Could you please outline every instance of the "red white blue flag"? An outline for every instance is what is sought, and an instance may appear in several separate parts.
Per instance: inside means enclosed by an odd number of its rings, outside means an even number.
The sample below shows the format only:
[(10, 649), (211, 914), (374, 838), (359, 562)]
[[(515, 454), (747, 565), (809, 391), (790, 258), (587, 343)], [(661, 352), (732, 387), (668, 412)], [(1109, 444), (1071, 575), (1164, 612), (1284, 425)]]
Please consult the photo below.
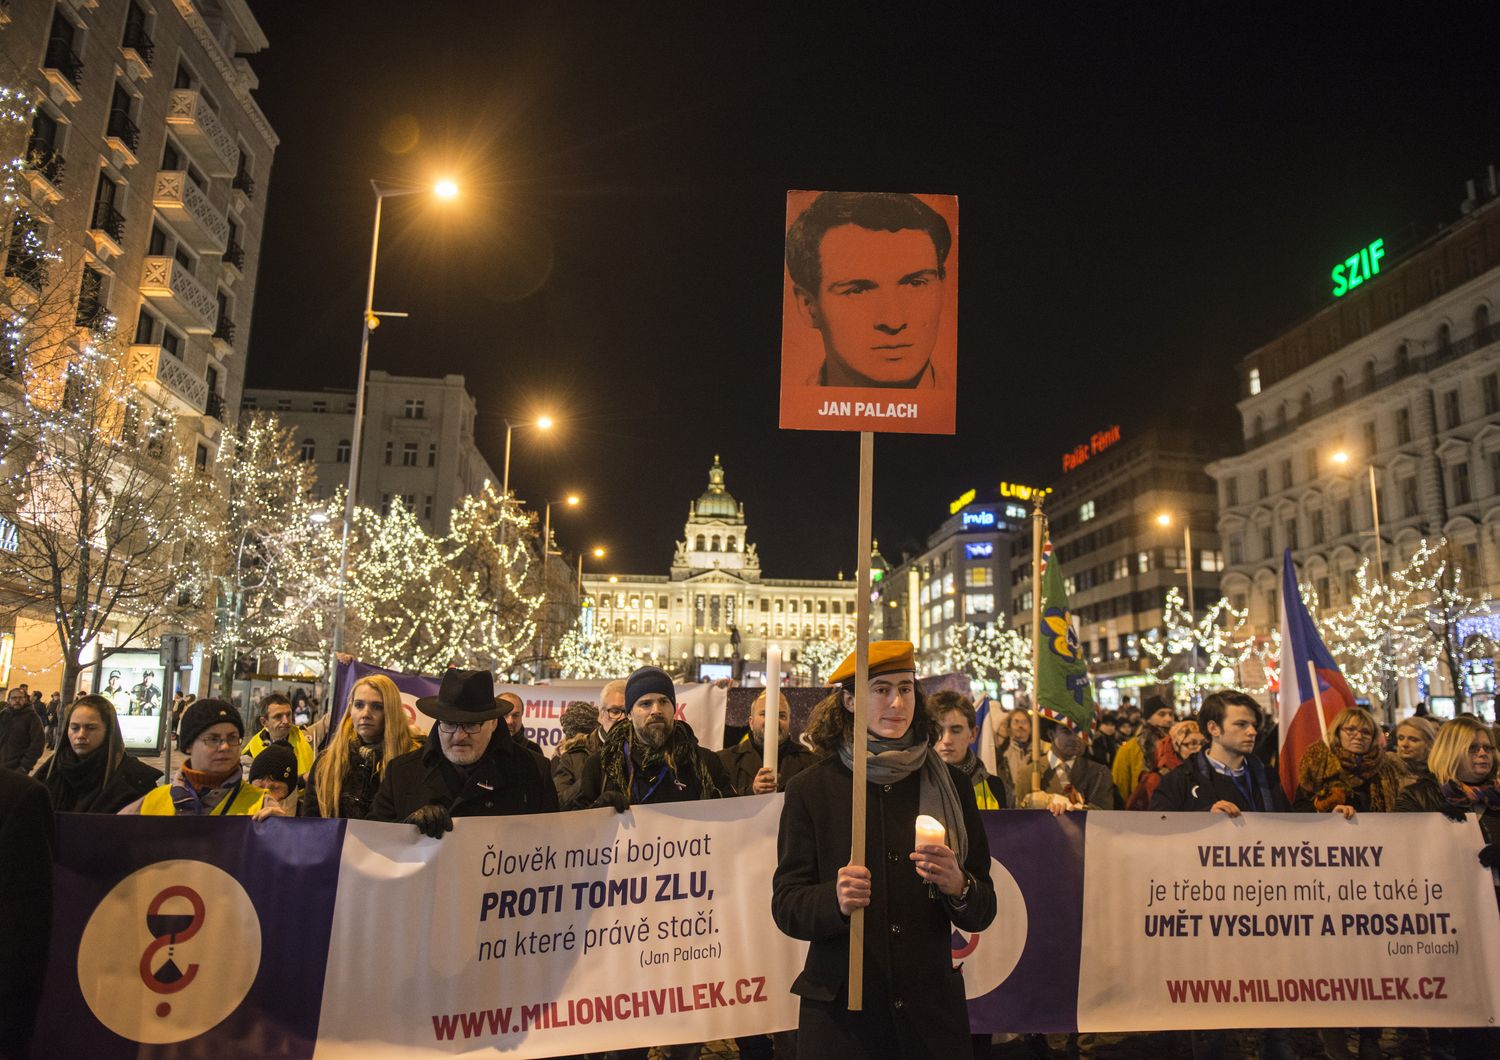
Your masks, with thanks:
[[(1295, 797), (1299, 762), (1307, 748), (1324, 737), (1326, 726), (1344, 709), (1355, 706), (1354, 697), (1335, 660), (1324, 644), (1302, 599), (1291, 554), (1284, 551), (1280, 606), (1281, 649), (1279, 678), (1279, 774), (1289, 801)], [(1319, 692), (1315, 697), (1308, 662), (1314, 664)], [(1323, 723), (1317, 717), (1317, 695), (1321, 697)]]

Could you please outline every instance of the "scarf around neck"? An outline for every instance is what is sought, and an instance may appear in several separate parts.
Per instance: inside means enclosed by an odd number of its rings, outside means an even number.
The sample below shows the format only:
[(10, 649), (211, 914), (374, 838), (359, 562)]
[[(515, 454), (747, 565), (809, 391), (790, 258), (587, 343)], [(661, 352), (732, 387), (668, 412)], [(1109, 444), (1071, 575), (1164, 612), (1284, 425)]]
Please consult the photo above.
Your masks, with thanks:
[(1470, 785), (1454, 779), (1441, 785), (1440, 792), (1445, 800), (1452, 805), (1469, 808), (1478, 813), (1494, 810), (1500, 811), (1500, 787), (1493, 782), (1481, 785)]
[(605, 736), (600, 754), (605, 788), (622, 792), (631, 803), (645, 800), (647, 786), (653, 791), (664, 770), (669, 771), (673, 782), (681, 782), (685, 773), (698, 781), (700, 800), (722, 797), (699, 754), (696, 737), (687, 722), (676, 720), (665, 742), (660, 748), (651, 747), (636, 736), (633, 724), (627, 719), (613, 726)]
[[(899, 782), (914, 773), (919, 773), (918, 813), (932, 816), (943, 824), (947, 833), (947, 845), (954, 851), (961, 868), (968, 857), (968, 840), (961, 803), (947, 765), (924, 740), (919, 740), (911, 728), (898, 739), (885, 739), (872, 733), (868, 735), (867, 783), (884, 785)], [(840, 747), (840, 758), (844, 765), (853, 769), (853, 740), (846, 740)]]

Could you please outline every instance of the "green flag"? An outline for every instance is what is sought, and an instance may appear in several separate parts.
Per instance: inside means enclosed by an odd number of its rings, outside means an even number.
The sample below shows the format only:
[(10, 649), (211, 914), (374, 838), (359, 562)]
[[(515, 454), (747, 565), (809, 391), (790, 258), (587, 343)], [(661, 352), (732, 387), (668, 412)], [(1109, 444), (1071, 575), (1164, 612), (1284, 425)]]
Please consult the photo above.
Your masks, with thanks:
[(1082, 649), (1073, 624), (1060, 566), (1049, 545), (1044, 552), (1044, 570), (1042, 578), (1042, 608), (1036, 679), (1037, 706), (1042, 716), (1064, 723), (1082, 733), (1087, 733), (1092, 725), (1094, 710), (1093, 694)]

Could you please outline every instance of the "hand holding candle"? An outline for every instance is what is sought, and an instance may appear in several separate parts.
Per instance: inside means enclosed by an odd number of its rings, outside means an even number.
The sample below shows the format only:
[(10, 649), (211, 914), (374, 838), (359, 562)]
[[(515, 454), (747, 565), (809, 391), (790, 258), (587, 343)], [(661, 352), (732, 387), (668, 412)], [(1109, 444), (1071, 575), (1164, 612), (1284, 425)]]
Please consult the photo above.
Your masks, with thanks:
[(917, 849), (910, 855), (920, 876), (928, 883), (930, 888), (950, 896), (958, 895), (963, 889), (964, 877), (953, 851), (946, 846), (946, 830), (942, 822), (928, 815), (918, 815), (915, 824), (915, 845)]
[(946, 830), (944, 825), (934, 817), (924, 814), (917, 817), (915, 823), (915, 846), (919, 848), (925, 845), (944, 845), (946, 838)]

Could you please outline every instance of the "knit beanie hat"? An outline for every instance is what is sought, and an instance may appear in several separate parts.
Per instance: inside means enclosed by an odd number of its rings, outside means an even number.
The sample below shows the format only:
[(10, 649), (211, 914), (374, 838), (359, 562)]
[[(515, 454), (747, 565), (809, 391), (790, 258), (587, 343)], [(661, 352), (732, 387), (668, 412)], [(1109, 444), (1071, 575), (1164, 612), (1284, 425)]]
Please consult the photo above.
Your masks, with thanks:
[(569, 704), (562, 714), (561, 725), (564, 739), (591, 732), (598, 724), (598, 712), (594, 704), (584, 701), (576, 701)]
[(243, 740), (245, 730), (243, 721), (238, 710), (230, 703), (220, 699), (201, 699), (193, 702), (183, 712), (178, 729), (180, 750), (186, 753), (201, 733), (210, 727), (225, 722), (233, 724)]
[(660, 668), (652, 666), (644, 666), (633, 672), (628, 678), (626, 683), (625, 698), (626, 710), (632, 709), (637, 700), (648, 694), (663, 694), (675, 707), (676, 703), (674, 685), (670, 676)]
[(297, 788), (297, 759), (294, 751), (288, 746), (280, 744), (270, 744), (254, 758), (249, 769), (248, 779), (251, 783), (260, 778), (267, 778), (285, 783), (289, 792)]

